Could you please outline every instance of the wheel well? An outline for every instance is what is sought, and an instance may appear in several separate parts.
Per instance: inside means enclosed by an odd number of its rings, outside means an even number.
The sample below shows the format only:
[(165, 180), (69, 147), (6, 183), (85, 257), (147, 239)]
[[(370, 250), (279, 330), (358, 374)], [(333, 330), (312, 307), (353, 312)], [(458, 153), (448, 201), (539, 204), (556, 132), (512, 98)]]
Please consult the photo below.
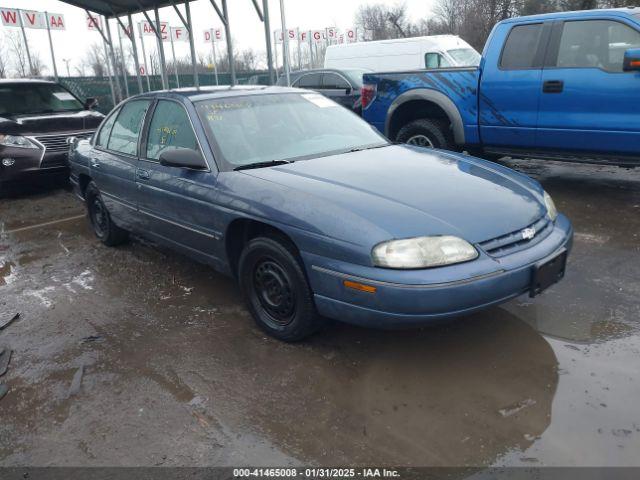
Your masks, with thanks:
[(446, 112), (439, 106), (432, 102), (424, 100), (412, 100), (404, 103), (396, 109), (389, 123), (388, 136), (390, 140), (394, 141), (400, 129), (409, 123), (415, 120), (425, 118), (445, 121), (448, 126), (451, 127), (451, 121)]
[(236, 276), (238, 263), (243, 249), (247, 242), (259, 236), (265, 236), (273, 238), (289, 243), (294, 249), (299, 257), (299, 252), (295, 244), (289, 236), (281, 230), (266, 223), (250, 219), (236, 219), (228, 227), (225, 236), (225, 246), (230, 269), (232, 274)]
[(84, 197), (85, 195), (86, 189), (91, 180), (91, 176), (90, 178), (89, 176), (84, 174), (80, 174), (78, 179), (80, 191), (82, 196)]

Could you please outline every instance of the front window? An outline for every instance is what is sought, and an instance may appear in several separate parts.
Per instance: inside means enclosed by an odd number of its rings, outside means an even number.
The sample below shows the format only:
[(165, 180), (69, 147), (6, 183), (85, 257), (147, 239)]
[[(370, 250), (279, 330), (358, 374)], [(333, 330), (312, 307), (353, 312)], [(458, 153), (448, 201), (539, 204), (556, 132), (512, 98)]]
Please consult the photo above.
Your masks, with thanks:
[(597, 68), (611, 72), (622, 72), (624, 56), (626, 50), (640, 47), (640, 32), (624, 24), (608, 20), (590, 20), (566, 22), (563, 29), (556, 65), (561, 68)]
[(361, 118), (322, 95), (313, 93), (293, 94), (256, 95), (205, 100), (196, 103), (198, 114), (214, 144), (218, 146), (217, 156), (221, 170), (228, 170), (260, 162), (291, 161), (320, 157), (349, 151), (355, 149), (386, 145), (387, 141)]
[(4, 84), (0, 84), (0, 116), (22, 115), (44, 113), (52, 113), (74, 111), (79, 111), (84, 109), (83, 105), (78, 99), (62, 86), (57, 84), (39, 83), (26, 83)]
[(475, 50), (471, 48), (461, 48), (459, 49), (452, 49), (447, 51), (448, 55), (453, 58), (458, 66), (479, 66), (481, 59), (481, 55)]
[(197, 140), (192, 128), (188, 115), (181, 105), (172, 101), (160, 100), (154, 110), (148, 133), (146, 156), (149, 159), (158, 160), (164, 151), (182, 148), (199, 151)]
[(147, 110), (150, 104), (149, 100), (135, 100), (127, 103), (122, 107), (112, 128), (108, 142), (108, 149), (120, 153), (128, 155), (137, 155), (138, 140), (143, 121)]

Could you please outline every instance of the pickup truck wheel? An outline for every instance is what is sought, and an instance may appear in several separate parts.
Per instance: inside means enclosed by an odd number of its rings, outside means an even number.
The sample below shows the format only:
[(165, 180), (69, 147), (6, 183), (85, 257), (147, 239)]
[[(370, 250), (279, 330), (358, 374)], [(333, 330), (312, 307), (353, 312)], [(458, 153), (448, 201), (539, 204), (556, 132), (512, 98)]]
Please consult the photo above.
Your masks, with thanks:
[(116, 246), (126, 241), (128, 237), (127, 231), (115, 225), (101, 197), (98, 189), (94, 182), (90, 182), (85, 191), (85, 199), (87, 207), (87, 212), (96, 237), (103, 243), (108, 246)]
[(250, 311), (257, 324), (270, 335), (281, 340), (289, 342), (301, 340), (319, 329), (323, 321), (316, 311), (312, 292), (294, 248), (286, 240), (275, 239), (267, 237), (259, 237), (248, 242), (241, 255), (239, 262), (238, 279)]
[(451, 134), (447, 125), (443, 122), (425, 119), (419, 119), (413, 121), (401, 128), (396, 137), (396, 142), (405, 143), (422, 147), (444, 149), (449, 150), (453, 149), (453, 142), (451, 138)]

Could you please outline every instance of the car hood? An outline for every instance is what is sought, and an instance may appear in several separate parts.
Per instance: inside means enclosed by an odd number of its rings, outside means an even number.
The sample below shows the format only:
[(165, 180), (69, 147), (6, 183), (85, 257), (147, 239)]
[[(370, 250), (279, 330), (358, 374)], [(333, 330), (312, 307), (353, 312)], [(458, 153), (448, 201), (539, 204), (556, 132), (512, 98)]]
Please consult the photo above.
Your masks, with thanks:
[(354, 215), (374, 226), (377, 234), (383, 233), (388, 238), (406, 238), (423, 235), (457, 235), (473, 243), (480, 242), (524, 228), (533, 223), (545, 214), (541, 188), (537, 182), (521, 174), (493, 163), (467, 156), (403, 145), (393, 146), (307, 160), (281, 166), (243, 171), (243, 173), (322, 199), (339, 222)]
[(94, 111), (85, 111), (71, 112), (47, 113), (9, 116), (5, 115), (0, 117), (0, 133), (15, 135), (36, 135), (45, 133), (60, 132), (75, 132), (89, 129), (93, 130), (97, 128), (104, 117), (101, 113)]

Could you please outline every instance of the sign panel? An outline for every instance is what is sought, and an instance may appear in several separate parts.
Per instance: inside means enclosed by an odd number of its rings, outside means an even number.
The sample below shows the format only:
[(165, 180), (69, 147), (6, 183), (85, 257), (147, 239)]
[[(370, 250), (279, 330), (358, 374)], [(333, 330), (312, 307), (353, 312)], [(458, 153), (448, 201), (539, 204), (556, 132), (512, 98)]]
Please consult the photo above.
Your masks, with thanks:
[(14, 9), (4, 8), (0, 8), (0, 16), (2, 20), (2, 25), (6, 26), (20, 27), (20, 21), (18, 15), (18, 10)]
[(324, 43), (325, 36), (325, 32), (322, 30), (311, 30), (310, 34), (311, 36), (312, 41), (316, 44), (320, 44)]
[(47, 21), (51, 30), (66, 30), (66, 25), (63, 14), (58, 14), (47, 12)]
[(225, 36), (224, 35), (224, 28), (211, 28), (204, 31), (204, 42), (219, 42), (224, 41)]
[(94, 15), (87, 15), (86, 20), (87, 29), (90, 30), (97, 31), (102, 28), (102, 19), (100, 16)]
[(171, 39), (174, 41), (188, 41), (189, 39), (189, 35), (187, 29), (183, 27), (171, 27), (170, 30)]
[(289, 41), (298, 40), (299, 36), (299, 30), (298, 28), (294, 28), (292, 29), (288, 29), (288, 39)]
[[(145, 20), (140, 23), (141, 27), (141, 34), (148, 36), (155, 36), (154, 30), (149, 22)], [(169, 29), (168, 22), (160, 22), (160, 34), (163, 41), (169, 40)]]
[(122, 38), (128, 38), (131, 32), (131, 29), (129, 25), (125, 25), (125, 26), (124, 30), (121, 25), (118, 25), (118, 29), (119, 37)]
[(344, 34), (345, 42), (348, 43), (353, 43), (358, 41), (358, 32), (357, 28), (353, 27), (355, 28), (350, 28), (346, 29)]
[(275, 29), (274, 35), (276, 44), (282, 44), (283, 42), (283, 37), (282, 30), (280, 29), (276, 30)]
[(325, 29), (326, 33), (326, 39), (328, 40), (329, 44), (336, 42), (338, 37), (338, 33), (336, 28), (334, 27), (328, 27)]
[(22, 10), (20, 11), (22, 18), (23, 24), (25, 28), (42, 29), (46, 29), (46, 19), (43, 13), (41, 12), (30, 10)]

